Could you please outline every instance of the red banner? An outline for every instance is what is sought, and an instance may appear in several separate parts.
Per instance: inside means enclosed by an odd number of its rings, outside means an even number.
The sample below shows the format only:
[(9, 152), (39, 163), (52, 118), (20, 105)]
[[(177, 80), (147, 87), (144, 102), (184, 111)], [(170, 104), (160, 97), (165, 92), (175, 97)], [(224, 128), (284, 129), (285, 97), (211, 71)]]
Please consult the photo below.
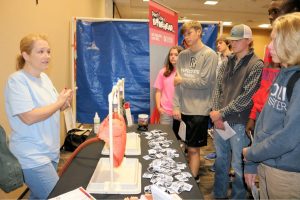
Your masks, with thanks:
[(150, 44), (156, 44), (164, 46), (172, 46), (177, 45), (177, 41), (178, 21), (178, 17), (177, 13), (155, 2), (150, 0), (149, 3), (149, 38)]
[(154, 1), (150, 0), (149, 3), (149, 43), (150, 51), (150, 83), (151, 87), (150, 92), (150, 112), (152, 112), (155, 104), (154, 98), (155, 89), (153, 88), (154, 82), (158, 73), (160, 69), (164, 67), (165, 61), (169, 51), (170, 47), (177, 45), (178, 41), (177, 36), (178, 38), (178, 16), (176, 12)]

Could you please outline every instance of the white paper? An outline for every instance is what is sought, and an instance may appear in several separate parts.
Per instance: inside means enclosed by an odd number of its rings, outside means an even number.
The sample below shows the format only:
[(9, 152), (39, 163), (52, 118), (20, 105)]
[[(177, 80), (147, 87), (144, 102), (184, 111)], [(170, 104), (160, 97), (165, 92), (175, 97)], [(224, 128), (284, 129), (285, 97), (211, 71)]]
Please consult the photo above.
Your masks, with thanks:
[(179, 129), (178, 134), (183, 141), (187, 140), (186, 139), (186, 124), (182, 121), (181, 120)]
[(151, 191), (153, 199), (154, 200), (171, 200), (173, 199), (171, 195), (163, 191), (155, 185), (151, 185)]
[(125, 108), (125, 113), (127, 121), (127, 125), (129, 126), (132, 126), (133, 125), (133, 121), (130, 108), (126, 109)]
[(75, 123), (75, 121), (73, 115), (72, 109), (73, 108), (69, 107), (68, 108), (64, 110), (64, 115), (65, 121), (67, 132), (72, 129), (76, 128)]
[(93, 196), (88, 193), (84, 188), (80, 187), (76, 189), (71, 191), (58, 196), (50, 199), (48, 200), (75, 200), (73, 199), (80, 200), (96, 200)]
[(259, 200), (259, 193), (257, 188), (256, 185), (253, 185), (251, 188), (251, 192), (254, 199), (255, 200)]
[(226, 140), (230, 138), (236, 134), (236, 133), (229, 125), (227, 121), (225, 121), (224, 124), (225, 130), (219, 129), (215, 129), (218, 134), (225, 140)]

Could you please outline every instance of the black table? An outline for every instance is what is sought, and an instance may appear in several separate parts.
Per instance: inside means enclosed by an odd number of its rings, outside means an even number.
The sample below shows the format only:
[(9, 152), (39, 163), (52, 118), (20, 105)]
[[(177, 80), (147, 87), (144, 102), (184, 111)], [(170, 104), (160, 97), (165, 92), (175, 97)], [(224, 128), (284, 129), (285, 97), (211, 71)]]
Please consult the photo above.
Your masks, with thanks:
[[(62, 175), (54, 188), (50, 194), (48, 198), (52, 198), (67, 192), (75, 189), (81, 186), (84, 188), (86, 188), (92, 176), (98, 162), (101, 157), (108, 157), (101, 154), (102, 149), (104, 145), (103, 141), (91, 144), (85, 148), (75, 157), (70, 165), (63, 175)], [(170, 147), (178, 150), (179, 154), (179, 158), (173, 159), (178, 162), (182, 162), (186, 163), (184, 155), (171, 128), (166, 125), (149, 125), (149, 130), (159, 129), (169, 134), (165, 137), (174, 141)], [(141, 157), (148, 154), (148, 150), (149, 148), (147, 143), (148, 141), (145, 136), (141, 136), (141, 156), (126, 156), (129, 157), (134, 157), (139, 159), (139, 161), (142, 165), (142, 175), (146, 170), (152, 160), (145, 160)], [(179, 196), (183, 199), (203, 199), (203, 196), (197, 184), (193, 178), (189, 178), (189, 184), (193, 185), (192, 191), (186, 192), (182, 192)], [(91, 194), (97, 199), (124, 199), (125, 197), (136, 196), (140, 196), (141, 194), (130, 195), (128, 194)], [(142, 186), (141, 190), (143, 195), (144, 187), (151, 184), (149, 180), (142, 178)], [(136, 125), (127, 128), (127, 132), (136, 131), (137, 126)], [(186, 171), (190, 172), (190, 169), (187, 167)]]

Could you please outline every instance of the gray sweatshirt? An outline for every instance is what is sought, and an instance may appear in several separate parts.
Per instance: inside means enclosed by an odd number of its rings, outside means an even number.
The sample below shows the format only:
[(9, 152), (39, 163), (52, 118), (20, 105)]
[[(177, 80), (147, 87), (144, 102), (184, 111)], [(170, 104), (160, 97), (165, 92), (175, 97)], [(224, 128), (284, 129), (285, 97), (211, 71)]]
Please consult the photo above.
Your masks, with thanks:
[(258, 163), (263, 163), (271, 167), (287, 171), (296, 172), (300, 172), (300, 135), (299, 131), (300, 127), (300, 108), (299, 104), (300, 98), (300, 82), (299, 80), (295, 83), (290, 101), (287, 100), (286, 92), (287, 88), (286, 87), (289, 79), (295, 72), (300, 70), (300, 66), (293, 66), (295, 67), (282, 68), (278, 76), (270, 89), (270, 93), (267, 101), (256, 123), (254, 142), (247, 152), (246, 158), (248, 161), (245, 166), (245, 173), (256, 173)]
[(204, 45), (199, 51), (193, 52), (189, 49), (182, 51), (179, 55), (177, 62), (177, 71), (181, 76), (183, 80), (181, 84), (180, 84), (175, 87), (175, 91), (173, 105), (174, 110), (180, 110), (180, 112), (186, 115), (201, 115), (208, 116), (211, 109), (211, 98), (213, 90), (215, 85), (216, 77), (216, 71), (218, 59), (217, 54), (210, 48)]

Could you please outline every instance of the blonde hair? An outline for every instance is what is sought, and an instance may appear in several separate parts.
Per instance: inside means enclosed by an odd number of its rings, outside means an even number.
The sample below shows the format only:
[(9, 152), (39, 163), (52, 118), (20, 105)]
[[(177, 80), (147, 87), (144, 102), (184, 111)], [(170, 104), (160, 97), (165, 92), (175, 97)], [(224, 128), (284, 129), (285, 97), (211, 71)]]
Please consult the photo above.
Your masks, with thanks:
[(22, 70), (25, 64), (25, 60), (22, 55), (23, 52), (26, 52), (28, 55), (32, 53), (31, 52), (34, 46), (34, 42), (38, 40), (43, 40), (48, 42), (48, 39), (46, 35), (42, 34), (29, 34), (21, 39), (20, 44), (20, 55), (17, 56), (16, 69), (17, 70)]
[(194, 28), (196, 30), (200, 30), (201, 35), (202, 33), (202, 27), (200, 22), (196, 21), (187, 21), (189, 22), (185, 22), (182, 27), (181, 30), (181, 34), (183, 34), (188, 30), (192, 28)]
[(284, 15), (277, 18), (274, 22), (273, 27), (273, 31), (275, 34), (274, 43), (274, 47), (276, 51), (278, 57), (281, 62), (281, 63), (285, 63), (289, 65), (289, 66), (296, 65), (300, 64), (300, 50), (299, 52), (300, 44), (300, 12), (297, 12), (285, 15)]

